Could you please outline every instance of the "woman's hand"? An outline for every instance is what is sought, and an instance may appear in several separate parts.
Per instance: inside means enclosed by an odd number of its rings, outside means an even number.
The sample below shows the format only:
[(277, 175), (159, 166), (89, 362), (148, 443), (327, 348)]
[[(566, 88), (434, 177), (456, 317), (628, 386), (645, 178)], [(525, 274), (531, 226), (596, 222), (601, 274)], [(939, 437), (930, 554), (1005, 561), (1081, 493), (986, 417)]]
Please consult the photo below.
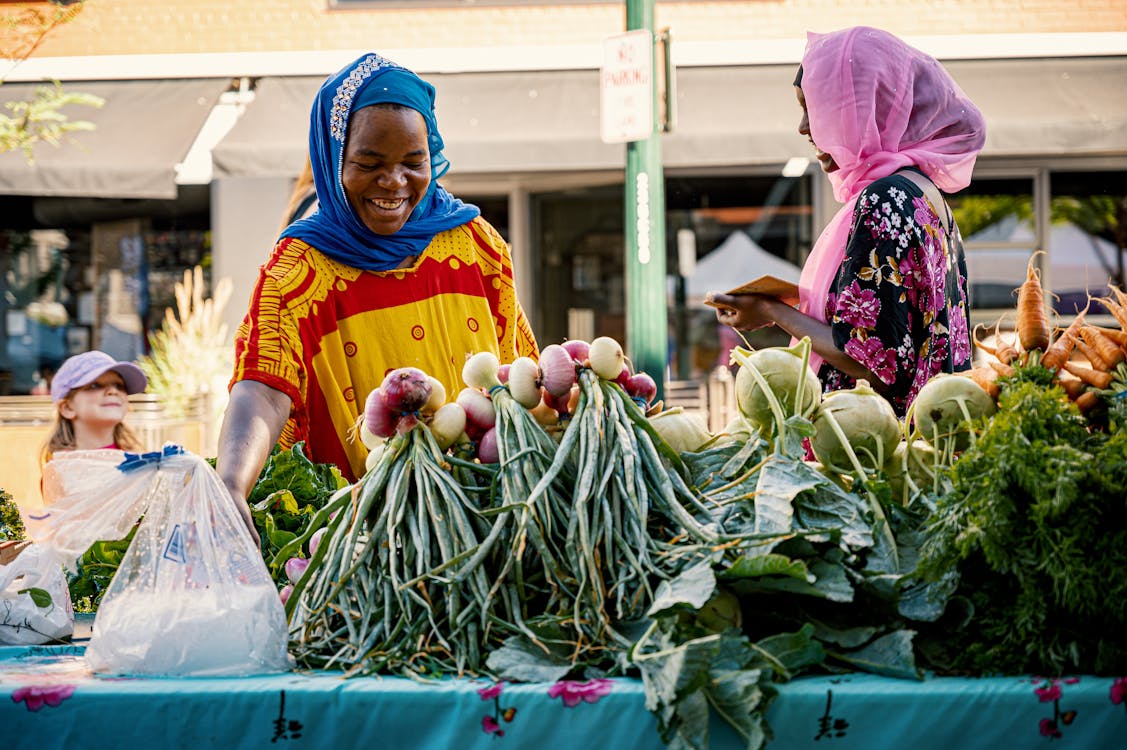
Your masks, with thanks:
[(712, 291), (707, 298), (708, 304), (717, 308), (716, 315), (719, 322), (739, 330), (750, 331), (775, 324), (771, 303), (776, 302), (773, 298), (756, 294), (731, 295)]

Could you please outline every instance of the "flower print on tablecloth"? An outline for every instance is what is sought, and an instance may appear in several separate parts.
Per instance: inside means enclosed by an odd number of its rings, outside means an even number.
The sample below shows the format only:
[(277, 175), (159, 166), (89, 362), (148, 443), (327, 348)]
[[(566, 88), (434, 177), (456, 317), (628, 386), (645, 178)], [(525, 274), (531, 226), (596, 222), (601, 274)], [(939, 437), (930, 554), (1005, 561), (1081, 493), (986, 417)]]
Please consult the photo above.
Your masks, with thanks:
[(505, 707), (501, 705), (500, 698), (504, 688), (504, 682), (500, 681), (476, 690), (483, 701), (493, 701), (493, 713), (483, 716), (481, 721), (482, 731), (496, 738), (503, 737), (505, 733), (501, 722), (511, 722), (516, 715), (517, 709), (511, 706)]
[(1033, 691), (1041, 703), (1053, 702), (1053, 717), (1043, 717), (1039, 723), (1039, 731), (1042, 736), (1051, 739), (1059, 739), (1063, 737), (1063, 728), (1073, 723), (1077, 715), (1077, 711), (1073, 709), (1062, 710), (1061, 705), (1063, 698), (1063, 686), (1076, 684), (1080, 681), (1078, 677), (1058, 678), (1045, 678), (1034, 676), (1033, 681), (1037, 686)]
[(550, 686), (548, 690), (549, 697), (554, 698), (560, 697), (567, 708), (577, 707), (581, 702), (594, 703), (611, 692), (613, 682), (608, 679), (593, 679), (585, 682), (566, 680), (559, 681)]
[(77, 685), (69, 684), (50, 684), (48, 685), (34, 685), (18, 688), (12, 692), (11, 697), (14, 702), (24, 702), (28, 710), (34, 712), (41, 710), (44, 706), (57, 707), (74, 693)]

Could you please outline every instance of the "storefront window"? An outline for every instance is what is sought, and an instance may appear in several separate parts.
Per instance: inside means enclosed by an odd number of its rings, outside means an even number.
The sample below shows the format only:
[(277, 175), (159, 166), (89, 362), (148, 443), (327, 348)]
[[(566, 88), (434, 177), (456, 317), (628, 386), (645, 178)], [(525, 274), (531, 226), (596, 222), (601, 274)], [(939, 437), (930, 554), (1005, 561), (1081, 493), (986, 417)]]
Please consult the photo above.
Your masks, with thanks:
[(1002, 312), (1015, 306), (1015, 291), (1025, 278), (1029, 258), (1040, 249), (1046, 254), (1037, 260), (1055, 312), (1063, 316), (1073, 315), (1087, 304), (1088, 295), (1100, 296), (1109, 293), (1109, 282), (1124, 287), (1127, 238), (1127, 171), (1046, 173), (1050, 191), (1048, 222), (1040, 237), (1035, 214), (1035, 178), (999, 179), (976, 177), (969, 188), (953, 197), (950, 202), (965, 241), (972, 308), (977, 322), (994, 322)]
[[(670, 377), (675, 380), (702, 378), (726, 360), (726, 351), (733, 343), (717, 323), (714, 311), (702, 303), (707, 290), (726, 290), (760, 275), (771, 274), (797, 281), (800, 265), (811, 245), (810, 177), (744, 176), (669, 176), (666, 180), (666, 226), (670, 345)], [(539, 316), (538, 337), (545, 342), (609, 335), (626, 343), (626, 309), (623, 195), (621, 184), (533, 196), (534, 235), (538, 238), (539, 275), (535, 282)], [(777, 331), (757, 332), (753, 345), (768, 346), (786, 342)]]
[(95, 347), (121, 360), (135, 360), (149, 351), (148, 334), (161, 328), (166, 308), (176, 309), (174, 286), (183, 280), (184, 271), (198, 265), (209, 266), (210, 244), (207, 213), (192, 217), (176, 216), (132, 218), (95, 221), (56, 229), (0, 230), (0, 395), (45, 394), (54, 372), (67, 356)]
[(1015, 304), (1014, 291), (1024, 280), (1029, 259), (1038, 247), (1033, 210), (1033, 178), (981, 178), (976, 176), (969, 187), (949, 198), (949, 203), (964, 241), (966, 252), (969, 294), (974, 322), (994, 322), (1004, 310), (1013, 308)]
[[(1051, 172), (1051, 223), (1048, 246), (1051, 261), (1046, 281), (1056, 298), (1056, 308), (1059, 313), (1069, 315), (1085, 306), (1089, 295), (1102, 296), (1109, 294), (1109, 284), (1115, 284), (1120, 290), (1127, 288), (1125, 273), (1125, 253), (1127, 249), (1127, 171), (1109, 171), (1105, 172)], [(1103, 313), (1103, 309), (1093, 306), (1093, 311)]]

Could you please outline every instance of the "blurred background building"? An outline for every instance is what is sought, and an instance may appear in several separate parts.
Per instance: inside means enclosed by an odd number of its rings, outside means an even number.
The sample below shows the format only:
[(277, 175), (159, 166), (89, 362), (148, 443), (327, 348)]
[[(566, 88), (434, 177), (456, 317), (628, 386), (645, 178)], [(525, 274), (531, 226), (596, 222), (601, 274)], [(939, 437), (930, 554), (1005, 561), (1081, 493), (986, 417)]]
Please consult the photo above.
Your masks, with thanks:
[[(522, 298), (542, 343), (625, 333), (623, 190), (624, 146), (601, 143), (599, 113), (603, 39), (624, 30), (624, 2), (507, 0), (87, 0), (72, 21), (52, 30), (23, 62), (4, 64), (0, 101), (27, 99), (46, 80), (105, 99), (101, 108), (72, 105), (63, 111), (96, 127), (70, 134), (58, 148), (39, 143), (31, 164), (19, 150), (0, 153), (0, 394), (32, 394), (67, 353), (97, 346), (127, 358), (144, 352), (185, 269), (202, 264), (208, 284), (230, 277), (234, 289), (224, 314), (230, 332), (241, 319), (257, 269), (273, 246), (294, 179), (303, 165), (309, 108), (319, 81), (362, 52), (375, 50), (421, 73), (438, 90), (438, 114), (452, 168), (443, 183), (476, 205), (512, 244)], [(794, 274), (836, 205), (804, 137), (796, 133), (799, 113), (791, 84), (807, 33), (863, 24), (882, 26), (938, 57), (987, 116), (988, 138), (971, 188), (953, 201), (968, 245), (975, 320), (992, 322), (1008, 307), (1032, 251), (1046, 249), (1045, 281), (1065, 305), (1124, 281), (1127, 211), (1127, 4), (1116, 0), (746, 0), (656, 2), (656, 26), (670, 29), (675, 86), (675, 125), (663, 138), (670, 303), (670, 380), (700, 379), (724, 359), (712, 311), (699, 305), (703, 287), (736, 285), (760, 269)], [(49, 4), (0, 2), (0, 13)]]

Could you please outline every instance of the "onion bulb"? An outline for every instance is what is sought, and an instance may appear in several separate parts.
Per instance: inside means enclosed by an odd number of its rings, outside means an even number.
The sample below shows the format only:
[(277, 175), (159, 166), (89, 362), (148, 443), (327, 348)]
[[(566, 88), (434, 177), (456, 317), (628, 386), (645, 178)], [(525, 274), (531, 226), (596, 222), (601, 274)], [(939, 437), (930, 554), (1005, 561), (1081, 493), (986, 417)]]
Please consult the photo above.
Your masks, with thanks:
[(615, 380), (620, 377), (625, 366), (625, 355), (619, 342), (612, 338), (604, 336), (597, 338), (591, 342), (588, 357), (591, 369), (601, 378), (605, 380)]
[(394, 419), (381, 390), (377, 388), (370, 392), (365, 403), (363, 428), (375, 436), (382, 438), (389, 438), (394, 433)]
[(466, 412), (459, 403), (448, 403), (438, 409), (431, 419), (430, 428), (439, 447), (444, 450), (453, 445), (465, 430), (467, 419)]
[(308, 542), (309, 548), (309, 555), (311, 559), (314, 556), (327, 530), (327, 527), (323, 527), (315, 531)]
[(629, 396), (641, 399), (647, 404), (651, 403), (657, 395), (657, 386), (655, 381), (648, 373), (640, 372), (631, 376), (627, 381), (624, 388)]
[(590, 344), (586, 341), (577, 339), (575, 340), (567, 340), (561, 345), (569, 354), (574, 362), (585, 367), (588, 360)]
[(421, 411), (430, 414), (436, 412), (441, 406), (445, 404), (447, 395), (445, 387), (442, 382), (432, 376), (427, 376), (431, 387), (431, 394), (426, 403), (422, 406)]
[(429, 400), (432, 392), (431, 377), (418, 368), (405, 367), (396, 369), (388, 373), (380, 387), (387, 405), (392, 411), (407, 414), (419, 411)]
[(488, 351), (483, 351), (470, 356), (466, 361), (462, 371), (462, 377), (465, 384), (471, 388), (481, 389), (487, 391), (500, 384), (497, 374), (500, 367), (499, 361), (496, 355)]
[(492, 427), (483, 434), (478, 444), (478, 458), (482, 463), (493, 464), (499, 462), (499, 458), (496, 429)]
[(561, 345), (553, 344), (545, 347), (540, 353), (539, 364), (541, 375), (541, 384), (548, 393), (555, 397), (563, 397), (569, 393), (572, 385), (576, 382), (576, 373), (575, 362), (571, 354)]
[(358, 432), (362, 444), (370, 451), (379, 446), (385, 441), (385, 438), (378, 436), (371, 432), (367, 425), (367, 419), (361, 419)]
[(541, 400), (539, 379), (540, 375), (540, 370), (536, 362), (530, 358), (522, 356), (513, 361), (510, 368), (507, 386), (514, 399), (528, 410), (534, 408)]
[(467, 426), (472, 425), (478, 427), (483, 431), (494, 426), (496, 419), (495, 408), (491, 400), (480, 391), (474, 388), (465, 388), (458, 395), (455, 402), (462, 407), (465, 412), (467, 420)]

